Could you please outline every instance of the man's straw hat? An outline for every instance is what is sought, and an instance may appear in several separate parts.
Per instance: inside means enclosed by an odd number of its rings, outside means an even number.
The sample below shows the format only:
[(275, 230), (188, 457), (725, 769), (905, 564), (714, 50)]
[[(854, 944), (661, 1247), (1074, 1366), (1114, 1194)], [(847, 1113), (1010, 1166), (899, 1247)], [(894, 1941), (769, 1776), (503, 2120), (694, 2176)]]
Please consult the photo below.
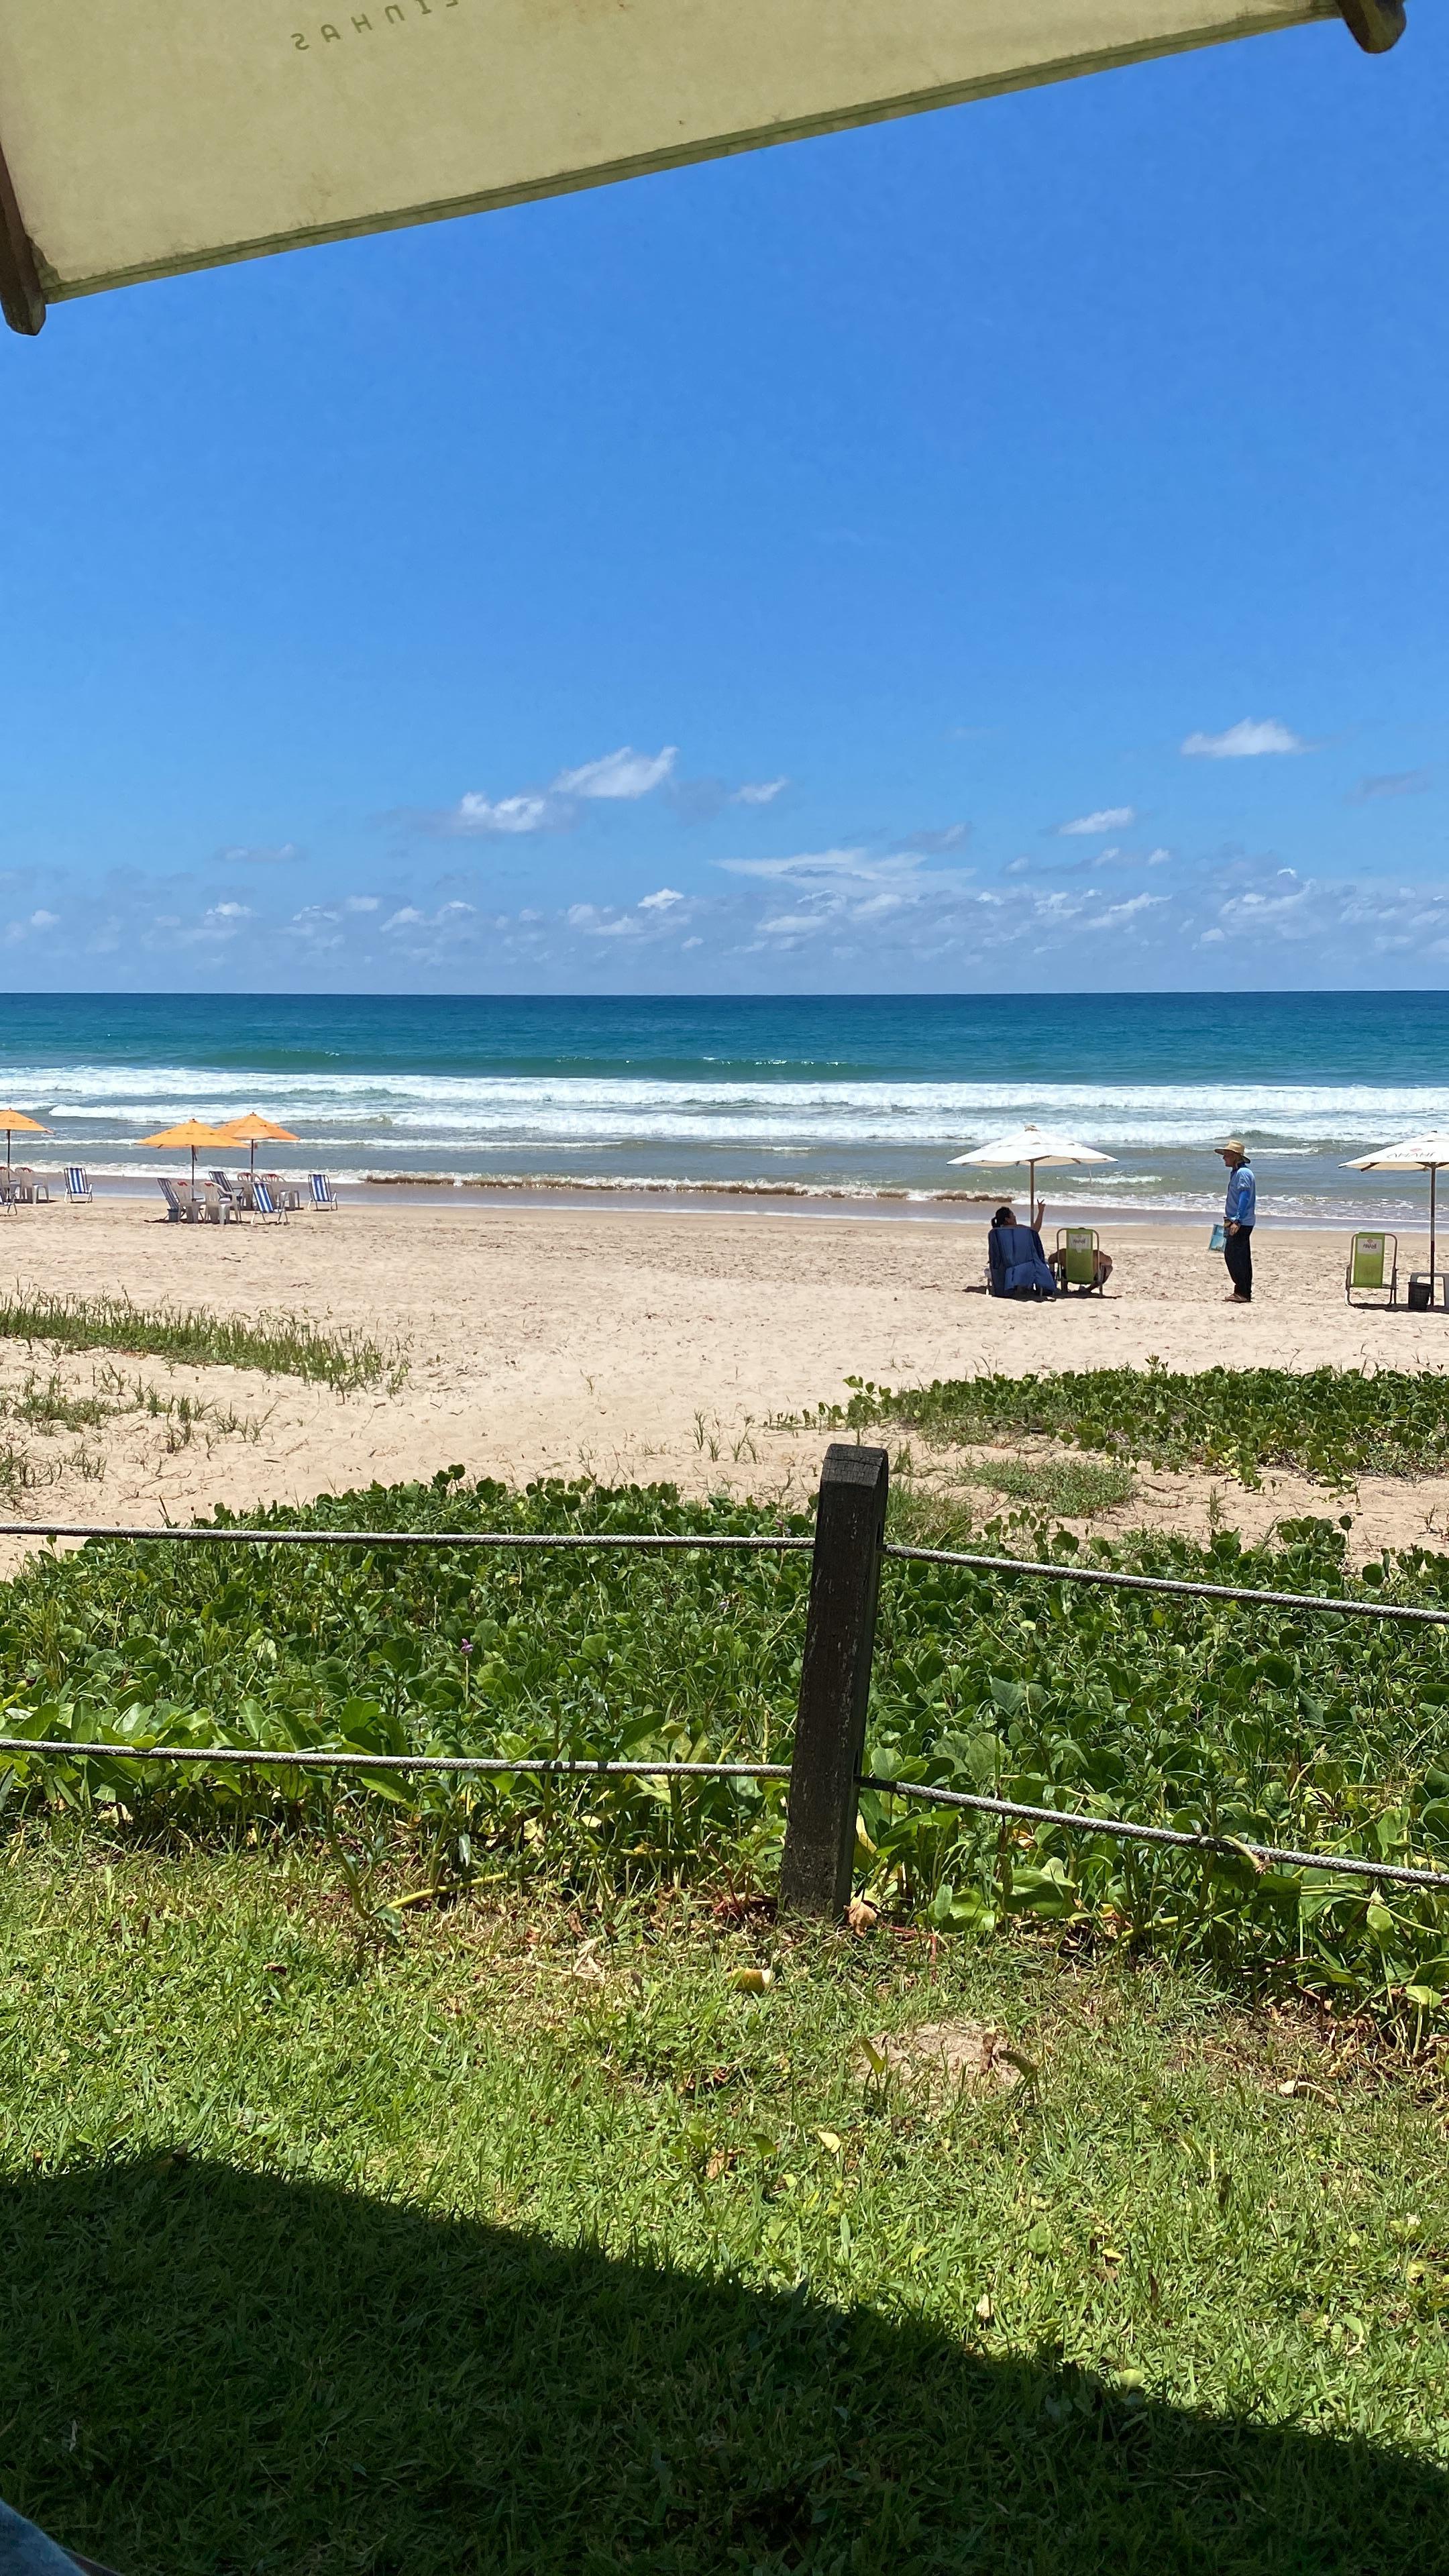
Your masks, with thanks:
[(1221, 1143), (1215, 1150), (1219, 1155), (1232, 1153), (1246, 1155), (1248, 1149), (1241, 1139), (1235, 1138), (1230, 1138)]

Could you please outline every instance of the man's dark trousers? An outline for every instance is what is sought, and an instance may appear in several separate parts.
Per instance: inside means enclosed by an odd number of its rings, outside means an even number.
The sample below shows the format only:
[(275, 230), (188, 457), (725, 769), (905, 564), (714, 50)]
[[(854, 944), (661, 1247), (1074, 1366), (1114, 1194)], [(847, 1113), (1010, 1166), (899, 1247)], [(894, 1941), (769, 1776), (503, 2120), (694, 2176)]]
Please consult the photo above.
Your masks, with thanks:
[(1251, 1300), (1253, 1280), (1252, 1249), (1252, 1228), (1239, 1226), (1236, 1231), (1227, 1234), (1224, 1249), (1224, 1259), (1236, 1292), (1245, 1299)]

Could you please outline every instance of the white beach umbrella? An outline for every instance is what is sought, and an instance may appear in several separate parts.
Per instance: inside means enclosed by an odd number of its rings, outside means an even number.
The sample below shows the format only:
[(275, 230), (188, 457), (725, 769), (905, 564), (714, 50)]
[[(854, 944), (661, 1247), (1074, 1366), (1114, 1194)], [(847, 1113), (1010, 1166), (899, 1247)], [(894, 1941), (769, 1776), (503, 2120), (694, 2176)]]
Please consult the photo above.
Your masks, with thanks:
[(1449, 1167), (1449, 1132), (1425, 1135), (1379, 1149), (1344, 1166), (1356, 1170), (1427, 1171), (1430, 1178), (1429, 1227), (1430, 1244), (1429, 1265), (1431, 1288), (1435, 1269), (1437, 1172), (1441, 1168)]
[(1034, 1210), (1036, 1194), (1035, 1173), (1038, 1165), (1055, 1166), (1111, 1163), (1115, 1157), (1078, 1141), (1030, 1123), (1014, 1133), (982, 1145), (952, 1159), (953, 1167), (1018, 1168), (1024, 1165), (1029, 1168), (1029, 1196)]

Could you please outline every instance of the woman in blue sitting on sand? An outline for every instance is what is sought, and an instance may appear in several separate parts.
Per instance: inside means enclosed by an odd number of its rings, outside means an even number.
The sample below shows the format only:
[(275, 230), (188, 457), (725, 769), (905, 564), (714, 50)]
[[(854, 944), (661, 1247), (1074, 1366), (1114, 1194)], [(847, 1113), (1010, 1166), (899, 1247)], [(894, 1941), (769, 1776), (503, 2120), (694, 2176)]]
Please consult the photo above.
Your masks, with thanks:
[(992, 1220), (988, 1238), (990, 1294), (1026, 1299), (1057, 1296), (1059, 1287), (1044, 1253), (1039, 1229), (1045, 1205), (1039, 1202), (1033, 1213), (1035, 1222), (1026, 1226), (1018, 1224), (1011, 1205), (999, 1206)]

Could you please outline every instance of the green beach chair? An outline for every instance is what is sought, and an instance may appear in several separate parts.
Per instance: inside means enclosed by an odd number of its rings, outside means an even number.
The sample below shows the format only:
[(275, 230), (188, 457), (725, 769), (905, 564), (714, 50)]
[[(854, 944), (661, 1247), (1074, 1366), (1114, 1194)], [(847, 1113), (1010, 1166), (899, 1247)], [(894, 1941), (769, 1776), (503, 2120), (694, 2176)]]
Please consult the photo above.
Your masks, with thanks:
[(1397, 1239), (1395, 1235), (1361, 1232), (1353, 1234), (1345, 1276), (1345, 1300), (1352, 1305), (1372, 1294), (1386, 1294), (1390, 1307), (1398, 1303), (1397, 1262)]
[(1083, 1293), (1102, 1292), (1104, 1284), (1099, 1257), (1099, 1239), (1095, 1229), (1084, 1227), (1058, 1229), (1056, 1266), (1062, 1289), (1076, 1289)]

